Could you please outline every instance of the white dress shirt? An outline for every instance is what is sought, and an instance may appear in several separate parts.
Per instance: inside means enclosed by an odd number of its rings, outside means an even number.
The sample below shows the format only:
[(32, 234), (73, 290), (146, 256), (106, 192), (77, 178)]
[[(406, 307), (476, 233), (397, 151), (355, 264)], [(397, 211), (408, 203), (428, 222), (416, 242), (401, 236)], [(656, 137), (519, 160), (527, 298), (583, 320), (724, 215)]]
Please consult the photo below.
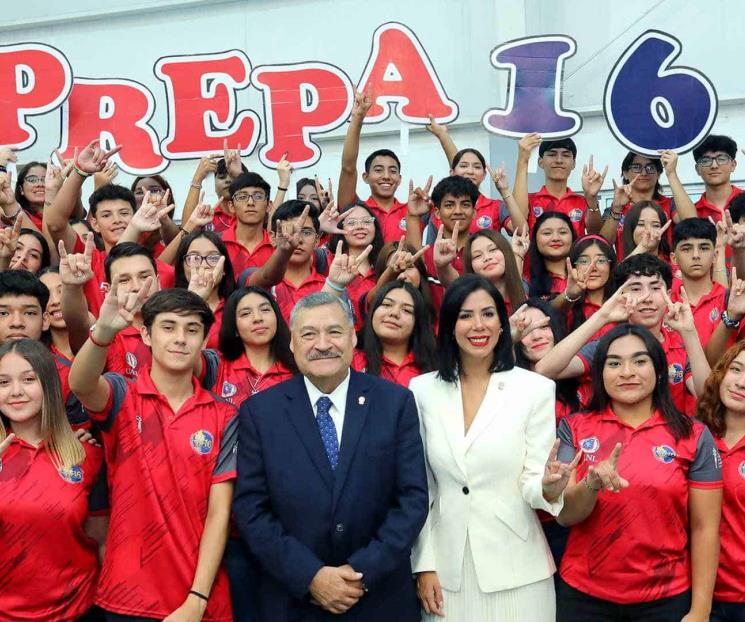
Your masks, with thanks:
[(350, 373), (348, 372), (345, 378), (330, 395), (322, 392), (305, 376), (304, 381), (313, 410), (315, 416), (317, 417), (317, 400), (323, 396), (327, 396), (331, 401), (330, 415), (335, 425), (339, 447), (341, 447), (341, 442), (347, 397), (350, 379)]

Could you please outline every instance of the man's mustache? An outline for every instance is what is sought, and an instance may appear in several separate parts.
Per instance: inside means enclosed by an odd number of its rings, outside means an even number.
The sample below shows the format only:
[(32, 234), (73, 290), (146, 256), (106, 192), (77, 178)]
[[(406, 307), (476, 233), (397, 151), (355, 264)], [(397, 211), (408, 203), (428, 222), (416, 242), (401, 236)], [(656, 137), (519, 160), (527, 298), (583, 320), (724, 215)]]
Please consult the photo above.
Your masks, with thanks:
[(308, 360), (311, 361), (326, 359), (332, 359), (341, 357), (341, 353), (332, 351), (315, 351), (308, 356)]

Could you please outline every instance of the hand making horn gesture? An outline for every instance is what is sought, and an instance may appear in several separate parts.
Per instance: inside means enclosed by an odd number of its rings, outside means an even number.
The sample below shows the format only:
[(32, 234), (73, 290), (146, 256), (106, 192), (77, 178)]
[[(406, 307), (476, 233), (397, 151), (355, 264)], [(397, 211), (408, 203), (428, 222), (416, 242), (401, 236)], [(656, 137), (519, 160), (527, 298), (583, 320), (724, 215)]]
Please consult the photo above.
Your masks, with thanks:
[(587, 485), (597, 492), (603, 489), (614, 492), (619, 492), (624, 488), (628, 488), (629, 482), (620, 476), (618, 472), (618, 459), (622, 451), (622, 445), (619, 441), (614, 447), (608, 459), (597, 464), (589, 466), (586, 478)]
[(542, 482), (543, 495), (547, 502), (555, 502), (561, 496), (570, 480), (571, 473), (574, 472), (582, 457), (582, 452), (579, 450), (570, 463), (564, 463), (558, 460), (558, 452), (560, 445), (560, 439), (556, 439), (551, 450), (545, 466)]
[(440, 225), (434, 245), (433, 250), (433, 257), (435, 265), (440, 268), (444, 267), (452, 263), (457, 255), (457, 247), (459, 228), (459, 223), (457, 220), (454, 225), (451, 238), (444, 238), (444, 225)]

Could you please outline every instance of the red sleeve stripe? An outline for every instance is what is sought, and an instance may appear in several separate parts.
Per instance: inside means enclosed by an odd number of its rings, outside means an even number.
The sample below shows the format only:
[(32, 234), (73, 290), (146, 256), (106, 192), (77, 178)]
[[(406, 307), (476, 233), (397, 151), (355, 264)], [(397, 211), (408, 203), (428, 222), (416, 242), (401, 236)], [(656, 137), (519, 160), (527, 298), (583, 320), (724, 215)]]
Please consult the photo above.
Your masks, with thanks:
[(723, 482), (720, 480), (712, 482), (700, 482), (688, 480), (688, 484), (689, 488), (706, 489), (721, 489), (723, 486)]

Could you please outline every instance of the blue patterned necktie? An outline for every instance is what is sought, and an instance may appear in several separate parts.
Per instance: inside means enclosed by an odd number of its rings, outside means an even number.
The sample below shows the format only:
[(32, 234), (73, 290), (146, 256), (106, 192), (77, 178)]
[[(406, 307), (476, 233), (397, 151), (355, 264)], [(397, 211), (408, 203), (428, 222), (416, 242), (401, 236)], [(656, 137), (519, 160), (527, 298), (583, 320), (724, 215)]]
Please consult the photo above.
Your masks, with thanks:
[(335, 425), (330, 413), (332, 402), (328, 396), (322, 396), (316, 401), (317, 412), (316, 419), (322, 442), (333, 472), (338, 465), (339, 455), (339, 444)]

